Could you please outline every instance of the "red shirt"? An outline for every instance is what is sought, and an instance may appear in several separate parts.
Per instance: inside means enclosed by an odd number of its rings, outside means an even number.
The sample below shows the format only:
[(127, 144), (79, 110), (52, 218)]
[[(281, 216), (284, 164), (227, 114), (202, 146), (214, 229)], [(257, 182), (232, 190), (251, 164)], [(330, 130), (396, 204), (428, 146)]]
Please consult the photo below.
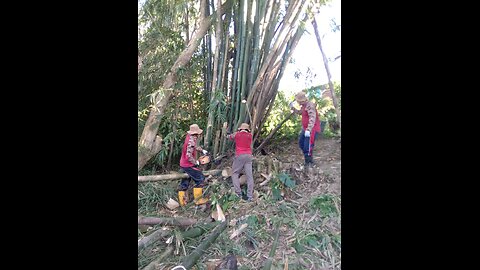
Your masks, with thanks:
[(228, 139), (233, 140), (235, 141), (236, 149), (236, 156), (244, 154), (252, 154), (251, 143), (252, 145), (252, 134), (248, 132), (244, 131), (239, 131), (241, 132), (235, 132), (234, 134), (228, 135)]

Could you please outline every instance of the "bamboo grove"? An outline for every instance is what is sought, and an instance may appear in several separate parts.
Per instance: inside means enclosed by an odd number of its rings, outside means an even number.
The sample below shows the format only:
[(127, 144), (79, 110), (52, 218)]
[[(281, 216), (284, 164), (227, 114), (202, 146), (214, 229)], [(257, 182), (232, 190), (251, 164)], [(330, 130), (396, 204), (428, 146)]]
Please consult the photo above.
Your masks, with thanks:
[(203, 0), (199, 1), (161, 0), (146, 0), (138, 21), (143, 27), (143, 33), (139, 40), (139, 137), (138, 170), (142, 169), (149, 160), (163, 150), (168, 154), (168, 164), (175, 149), (182, 143), (183, 132), (194, 122), (204, 128), (203, 147), (213, 152), (214, 156), (224, 153), (230, 147), (224, 135), (235, 130), (243, 121), (250, 124), (257, 145), (262, 140), (259, 136), (272, 108), (283, 73), (304, 31), (305, 26), (312, 18), (312, 10), (324, 2), (305, 0)]

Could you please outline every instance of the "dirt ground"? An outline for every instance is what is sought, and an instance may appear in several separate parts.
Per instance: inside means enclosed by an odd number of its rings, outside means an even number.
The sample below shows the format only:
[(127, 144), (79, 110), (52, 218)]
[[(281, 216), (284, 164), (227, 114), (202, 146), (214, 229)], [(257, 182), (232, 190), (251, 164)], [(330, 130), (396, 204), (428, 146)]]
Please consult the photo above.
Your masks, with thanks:
[[(280, 231), (279, 244), (275, 258), (278, 269), (284, 269), (286, 258), (290, 258), (289, 265), (292, 261), (298, 263), (296, 268), (294, 263), (289, 269), (341, 269), (341, 249), (334, 250), (330, 244), (323, 248), (319, 246), (310, 250), (310, 253), (299, 254), (292, 246), (292, 240), (301, 238), (299, 231), (305, 234), (327, 234), (341, 237), (340, 215), (341, 211), (341, 143), (335, 139), (325, 139), (321, 138), (316, 141), (313, 154), (315, 166), (309, 169), (304, 168), (304, 157), (295, 139), (288, 144), (272, 146), (270, 149), (266, 149), (268, 156), (280, 161), (280, 171), (287, 173), (297, 183), (293, 193), (285, 195), (284, 200), (279, 203), (280, 206), (284, 205), (293, 209), (295, 213), (289, 217), (299, 220), (291, 226), (282, 226)], [(338, 199), (334, 201), (339, 215), (331, 218), (323, 217), (319, 212), (311, 209), (311, 199), (326, 194), (331, 195)], [(286, 212), (264, 205), (260, 202), (243, 212), (268, 216), (272, 215), (283, 214)], [(266, 257), (271, 247), (270, 242), (262, 249), (262, 255)], [(261, 263), (256, 262), (249, 265), (249, 269), (260, 269)], [(318, 221), (318, 227), (310, 226)]]
[[(325, 181), (321, 183), (318, 189), (312, 192), (316, 194), (324, 192), (334, 193), (339, 196), (341, 195), (341, 143), (336, 139), (328, 139), (320, 138), (316, 140), (313, 152), (315, 166), (314, 166), (312, 171), (303, 175), (307, 177), (307, 181), (315, 180), (316, 177), (325, 178)], [(286, 170), (294, 174), (301, 183), (303, 179), (300, 178), (301, 174), (299, 172), (303, 170), (304, 157), (298, 145), (296, 139), (285, 146), (274, 145), (272, 150), (267, 148), (268, 155), (276, 158), (282, 162), (282, 169)]]
[[(272, 246), (275, 233), (274, 221), (281, 220), (278, 244), (275, 254), (272, 269), (341, 269), (341, 143), (335, 139), (319, 138), (316, 142), (313, 153), (315, 166), (305, 169), (303, 155), (295, 140), (266, 147), (265, 151), (266, 155), (259, 155), (254, 157), (255, 199), (253, 203), (242, 202), (235, 204), (224, 213), (230, 221), (227, 228), (193, 269), (213, 269), (212, 263), (218, 262), (233, 250), (237, 257), (238, 269), (261, 269), (268, 257)], [(280, 201), (272, 201), (271, 185), (259, 185), (266, 180), (266, 174), (256, 170), (256, 163), (261, 163), (267, 157), (271, 158), (277, 166), (276, 173), (286, 173), (295, 183), (295, 188), (285, 189)], [(207, 207), (204, 212), (198, 207), (193, 206), (187, 209), (172, 211), (159, 207), (158, 216), (175, 216), (194, 217), (205, 221), (211, 218)], [(256, 223), (254, 227), (249, 226), (243, 234), (233, 239), (228, 237), (250, 217), (254, 217)], [(330, 198), (334, 214), (326, 214), (324, 208), (315, 208), (314, 199)], [(210, 180), (224, 185), (224, 190), (231, 189), (231, 178), (218, 177)], [(155, 269), (169, 269), (181, 260), (172, 256), (171, 260)], [(223, 160), (221, 164), (217, 165), (217, 170), (231, 164), (231, 157)], [(197, 244), (193, 242), (188, 245), (192, 247)], [(139, 269), (143, 268), (139, 262)], [(289, 268), (284, 268), (287, 263)]]

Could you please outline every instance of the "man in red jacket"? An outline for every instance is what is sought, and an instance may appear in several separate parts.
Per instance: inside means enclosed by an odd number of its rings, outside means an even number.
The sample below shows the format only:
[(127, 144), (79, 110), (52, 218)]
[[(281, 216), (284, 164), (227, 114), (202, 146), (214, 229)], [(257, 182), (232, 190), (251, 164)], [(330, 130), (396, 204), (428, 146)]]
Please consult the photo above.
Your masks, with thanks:
[(196, 185), (193, 190), (194, 200), (197, 205), (206, 203), (208, 199), (202, 197), (203, 191), (203, 186), (205, 177), (202, 172), (202, 171), (197, 168), (199, 162), (196, 158), (196, 151), (201, 151), (205, 154), (209, 153), (197, 145), (197, 141), (198, 137), (202, 134), (203, 130), (199, 128), (198, 124), (194, 124), (190, 126), (190, 130), (188, 131), (183, 145), (181, 158), (180, 161), (180, 167), (188, 174), (190, 178), (184, 179), (181, 182), (179, 186), (178, 196), (180, 205), (182, 206), (186, 205), (186, 198), (185, 193), (189, 186), (191, 178), (194, 180)]
[(252, 169), (252, 161), (253, 159), (251, 146), (252, 142), (252, 135), (250, 132), (249, 125), (246, 123), (242, 123), (238, 129), (238, 131), (226, 137), (230, 140), (234, 140), (236, 146), (235, 153), (235, 157), (232, 168), (232, 180), (236, 194), (241, 198), (241, 190), (240, 186), (239, 175), (242, 170), (244, 171), (247, 178), (247, 195), (248, 201), (253, 201), (253, 191), (254, 185)]
[(302, 150), (304, 155), (305, 161), (306, 166), (313, 166), (313, 159), (312, 154), (315, 140), (320, 132), (320, 119), (318, 115), (315, 104), (307, 99), (305, 92), (300, 92), (295, 95), (295, 99), (301, 106), (300, 111), (293, 107), (293, 103), (294, 102), (290, 103), (290, 108), (296, 113), (302, 115), (302, 129), (299, 136), (299, 146)]

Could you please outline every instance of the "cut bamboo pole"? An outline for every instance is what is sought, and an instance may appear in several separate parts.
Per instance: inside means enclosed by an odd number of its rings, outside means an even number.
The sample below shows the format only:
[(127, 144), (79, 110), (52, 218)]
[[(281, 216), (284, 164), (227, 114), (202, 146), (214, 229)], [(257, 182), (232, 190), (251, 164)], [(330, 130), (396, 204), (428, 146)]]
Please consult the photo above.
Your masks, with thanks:
[[(138, 176), (138, 182), (158, 181), (167, 180), (173, 180), (186, 178), (190, 177), (185, 173), (172, 173), (174, 174), (154, 175)], [(212, 176), (216, 176), (221, 175), (222, 170), (211, 170), (209, 171), (203, 171), (203, 174), (207, 176), (212, 175)]]

